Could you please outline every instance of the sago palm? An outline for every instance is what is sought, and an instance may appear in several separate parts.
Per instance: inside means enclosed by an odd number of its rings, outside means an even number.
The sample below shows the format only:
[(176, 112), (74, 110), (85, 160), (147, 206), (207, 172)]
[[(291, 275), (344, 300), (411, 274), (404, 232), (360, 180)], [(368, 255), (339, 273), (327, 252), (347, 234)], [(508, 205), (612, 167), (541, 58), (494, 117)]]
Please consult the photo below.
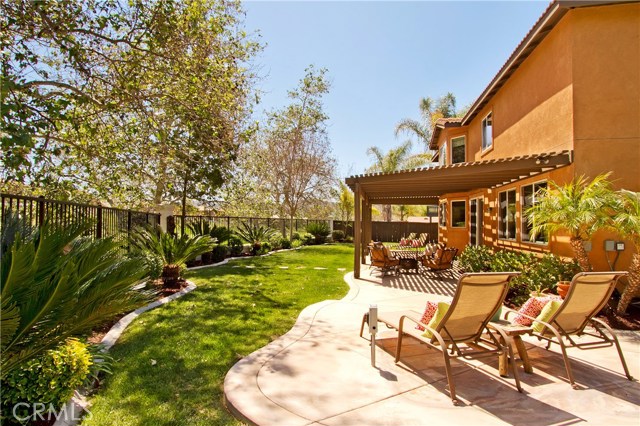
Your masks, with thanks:
[(632, 243), (635, 247), (635, 252), (632, 256), (631, 264), (629, 268), (628, 283), (623, 292), (617, 308), (618, 314), (623, 314), (640, 287), (640, 192), (635, 192), (626, 190), (622, 190), (618, 192), (617, 202), (615, 206), (611, 224), (613, 230)]
[(163, 263), (162, 276), (164, 284), (169, 287), (177, 285), (181, 269), (187, 261), (193, 259), (197, 256), (212, 250), (214, 242), (208, 235), (200, 235), (192, 236), (186, 233), (178, 237), (165, 232), (158, 228), (154, 229), (148, 228), (141, 228), (133, 233), (131, 239), (131, 246), (136, 250), (148, 253), (158, 258)]
[(255, 255), (261, 247), (261, 244), (267, 241), (277, 233), (277, 231), (271, 228), (263, 226), (250, 225), (243, 221), (236, 230), (236, 234), (243, 240), (252, 245), (252, 250)]
[(9, 227), (4, 229), (0, 278), (1, 332), (1, 377), (5, 377), (18, 366), (45, 351), (58, 345), (68, 337), (82, 334), (120, 313), (135, 309), (150, 299), (150, 295), (133, 288), (148, 274), (148, 264), (142, 259), (123, 255), (120, 245), (111, 239), (90, 240), (81, 236), (89, 229), (89, 225), (79, 224), (63, 228), (46, 225), (37, 230), (21, 232), (8, 236)]
[(547, 234), (564, 231), (569, 233), (571, 246), (582, 270), (586, 272), (592, 269), (583, 242), (589, 240), (595, 232), (605, 227), (609, 218), (609, 213), (615, 199), (615, 193), (611, 187), (611, 183), (607, 180), (608, 174), (598, 175), (589, 183), (584, 176), (579, 177), (564, 185), (559, 185), (553, 182), (549, 182), (549, 187), (540, 191), (540, 201), (526, 211), (525, 214), (532, 225), (531, 237), (532, 241), (541, 233)]

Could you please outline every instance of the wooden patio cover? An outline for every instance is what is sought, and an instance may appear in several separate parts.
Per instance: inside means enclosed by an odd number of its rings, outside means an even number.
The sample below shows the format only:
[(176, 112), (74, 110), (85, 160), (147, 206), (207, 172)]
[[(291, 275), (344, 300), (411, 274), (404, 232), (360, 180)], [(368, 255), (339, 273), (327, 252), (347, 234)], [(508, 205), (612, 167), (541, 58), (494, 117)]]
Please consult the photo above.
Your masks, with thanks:
[(355, 212), (354, 235), (355, 248), (354, 265), (354, 277), (360, 278), (360, 266), (364, 261), (366, 247), (363, 243), (371, 239), (371, 208), (373, 204), (390, 204), (417, 205), (437, 203), (438, 199), (442, 194), (468, 191), (479, 189), (494, 188), (570, 164), (573, 156), (572, 150), (499, 159), (401, 171), (390, 173), (376, 173), (352, 176), (344, 180), (355, 194)]

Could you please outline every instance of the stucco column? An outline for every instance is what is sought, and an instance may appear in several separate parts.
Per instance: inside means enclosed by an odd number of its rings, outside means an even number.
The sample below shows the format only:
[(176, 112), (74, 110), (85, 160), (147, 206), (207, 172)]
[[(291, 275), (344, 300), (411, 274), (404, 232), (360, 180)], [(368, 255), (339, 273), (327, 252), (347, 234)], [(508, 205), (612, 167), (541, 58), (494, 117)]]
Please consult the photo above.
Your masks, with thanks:
[(161, 215), (160, 220), (160, 226), (163, 232), (167, 232), (167, 217), (174, 215), (174, 210), (175, 206), (171, 204), (164, 205), (159, 205), (155, 207), (155, 211)]

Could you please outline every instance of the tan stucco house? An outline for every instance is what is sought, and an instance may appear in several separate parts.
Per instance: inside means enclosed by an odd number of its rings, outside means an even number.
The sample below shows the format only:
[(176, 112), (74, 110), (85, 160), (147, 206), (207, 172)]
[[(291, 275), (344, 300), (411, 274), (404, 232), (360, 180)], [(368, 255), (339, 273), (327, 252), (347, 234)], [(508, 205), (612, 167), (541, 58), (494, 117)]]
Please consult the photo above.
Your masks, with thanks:
[[(371, 205), (376, 204), (439, 204), (439, 240), (462, 250), (468, 244), (482, 244), (507, 249), (572, 255), (568, 236), (554, 235), (548, 240), (530, 241), (527, 222), (523, 218), (522, 211), (534, 202), (536, 190), (551, 180), (561, 184), (581, 175), (592, 177), (610, 171), (614, 186), (640, 192), (640, 2), (556, 1), (550, 5), (464, 116), (456, 119), (440, 119), (435, 124), (431, 146), (440, 165), (436, 167), (385, 174), (371, 174), (348, 177), (346, 182), (356, 194), (356, 248), (355, 273), (358, 277), (366, 240), (370, 239)], [(603, 240), (621, 238), (602, 232), (592, 240), (591, 262), (596, 270), (609, 270)], [(630, 262), (633, 246), (627, 243), (618, 260), (617, 269), (625, 269)]]

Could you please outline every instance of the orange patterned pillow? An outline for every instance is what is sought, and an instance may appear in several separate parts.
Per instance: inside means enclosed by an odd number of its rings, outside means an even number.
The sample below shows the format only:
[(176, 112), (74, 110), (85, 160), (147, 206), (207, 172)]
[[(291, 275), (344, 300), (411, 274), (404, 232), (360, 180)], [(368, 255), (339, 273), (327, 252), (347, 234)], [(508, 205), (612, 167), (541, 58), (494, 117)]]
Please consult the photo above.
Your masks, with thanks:
[[(424, 312), (420, 320), (421, 323), (428, 324), (435, 314), (438, 307), (438, 302), (427, 301)], [(423, 331), (426, 329), (421, 325), (419, 323), (416, 327), (416, 329)]]

